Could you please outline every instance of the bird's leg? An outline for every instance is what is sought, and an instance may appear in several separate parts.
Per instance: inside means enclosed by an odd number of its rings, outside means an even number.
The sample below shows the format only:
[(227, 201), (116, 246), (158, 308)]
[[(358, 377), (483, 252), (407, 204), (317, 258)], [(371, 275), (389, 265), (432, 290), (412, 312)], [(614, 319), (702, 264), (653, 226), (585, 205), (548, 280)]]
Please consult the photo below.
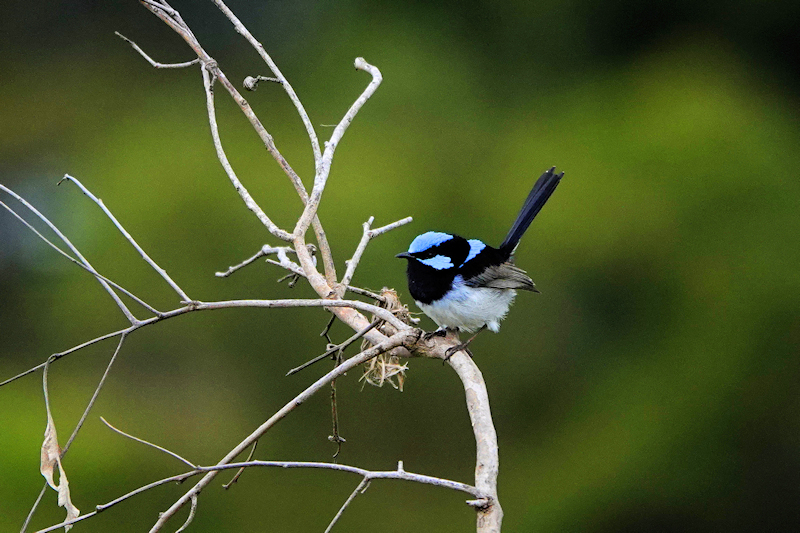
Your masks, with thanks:
[(427, 341), (434, 337), (439, 336), (447, 336), (448, 328), (444, 326), (440, 326), (435, 330), (430, 332), (426, 332), (423, 336), (423, 340)]
[(449, 360), (455, 353), (459, 351), (464, 350), (467, 355), (473, 358), (473, 355), (468, 348), (469, 344), (477, 337), (477, 335), (488, 327), (484, 324), (479, 330), (466, 341), (457, 345), (447, 349), (444, 360), (445, 362)]

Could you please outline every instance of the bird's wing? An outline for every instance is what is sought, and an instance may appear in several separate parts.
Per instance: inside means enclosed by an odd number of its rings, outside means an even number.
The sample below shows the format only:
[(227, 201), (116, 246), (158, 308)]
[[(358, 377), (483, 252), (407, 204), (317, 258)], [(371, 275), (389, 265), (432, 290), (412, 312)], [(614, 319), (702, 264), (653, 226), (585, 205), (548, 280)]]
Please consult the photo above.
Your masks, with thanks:
[(502, 289), (518, 289), (539, 292), (536, 288), (534, 283), (525, 271), (509, 262), (505, 262), (498, 265), (488, 267), (483, 272), (465, 280), (465, 284), (472, 287), (484, 287)]

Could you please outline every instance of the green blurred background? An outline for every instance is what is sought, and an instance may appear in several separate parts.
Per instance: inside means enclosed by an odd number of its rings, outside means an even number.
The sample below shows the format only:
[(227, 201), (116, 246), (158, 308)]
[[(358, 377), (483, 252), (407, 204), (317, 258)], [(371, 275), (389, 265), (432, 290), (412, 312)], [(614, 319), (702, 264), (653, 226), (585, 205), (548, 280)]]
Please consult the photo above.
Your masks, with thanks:
[[(518, 249), (518, 263), (532, 274), (543, 295), (521, 294), (499, 335), (484, 334), (472, 345), (490, 392), (501, 449), (500, 495), (509, 532), (794, 531), (800, 522), (800, 275), (799, 271), (800, 64), (793, 54), (799, 46), (800, 3), (784, 2), (398, 2), (354, 0), (347, 2), (230, 2), (230, 6), (265, 45), (303, 100), (323, 140), (370, 78), (351, 65), (359, 55), (381, 68), (385, 82), (359, 115), (339, 147), (321, 211), (341, 271), (360, 237), (361, 223), (374, 214), (378, 226), (411, 214), (414, 223), (372, 241), (353, 283), (375, 289), (396, 287), (409, 305), (402, 262), (393, 258), (416, 234), (435, 228), (499, 243), (536, 176), (553, 164), (567, 176)], [(163, 310), (178, 305), (168, 287), (144, 264), (99, 210), (72, 185), (54, 186), (63, 173), (73, 174), (102, 199), (147, 251), (196, 299), (311, 297), (309, 288), (274, 283), (283, 272), (260, 262), (224, 281), (212, 275), (275, 241), (243, 206), (215, 159), (206, 120), (200, 70), (156, 71), (113, 34), (119, 30), (162, 62), (193, 58), (181, 39), (136, 2), (6, 2), (0, 28), (0, 180), (37, 206), (67, 234), (100, 271)], [(130, 336), (91, 416), (65, 460), (74, 502), (84, 512), (140, 485), (182, 471), (180, 463), (105, 429), (98, 417), (204, 465), (214, 462), (324, 370), (321, 365), (286, 379), (284, 372), (322, 351), (323, 310), (237, 310), (188, 314)], [(435, 361), (411, 360), (405, 392), (361, 386), (357, 371), (339, 381), (342, 463), (389, 470), (403, 459), (407, 470), (473, 482), (474, 443), (459, 382), (453, 372)], [(0, 220), (0, 381), (45, 360), (47, 356), (127, 324), (102, 289), (3, 211)], [(249, 471), (230, 492), (215, 483), (202, 494), (193, 531), (322, 531), (359, 479), (333, 471)], [(38, 467), (45, 412), (39, 372), (0, 389), (0, 531), (18, 531), (43, 482)], [(399, 482), (377, 482), (347, 510), (335, 531), (471, 531), (475, 516), (460, 493)], [(223, 90), (216, 91), (223, 140), (241, 179), (274, 220), (290, 228), (301, 208), (294, 191)], [(109, 340), (63, 359), (51, 369), (50, 390), (62, 445), (80, 415), (117, 343)], [(331, 460), (329, 400), (321, 393), (276, 427), (259, 445), (258, 459)], [(210, 2), (174, 2), (175, 6), (232, 80), (269, 72)], [(247, 97), (295, 169), (310, 183), (313, 166), (305, 132), (284, 92), (264, 83)], [(149, 492), (81, 524), (75, 531), (145, 531), (187, 486), (168, 486)], [(30, 530), (60, 522), (65, 515), (49, 490)], [(350, 334), (340, 323), (331, 332), (340, 341)]]

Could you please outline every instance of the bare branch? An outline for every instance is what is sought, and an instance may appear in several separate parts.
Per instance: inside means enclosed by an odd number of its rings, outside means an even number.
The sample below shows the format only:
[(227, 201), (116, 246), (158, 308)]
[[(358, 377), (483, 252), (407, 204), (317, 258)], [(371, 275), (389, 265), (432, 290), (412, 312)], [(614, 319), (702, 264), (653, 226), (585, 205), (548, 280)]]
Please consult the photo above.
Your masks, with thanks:
[[(229, 463), (257, 440), (272, 427), (332, 380), (377, 355), (401, 345), (416, 342), (419, 337), (418, 333), (406, 331), (398, 333), (378, 344), (348, 359), (308, 387), (301, 393), (291, 400), (219, 461), (218, 467)], [(149, 532), (153, 533), (159, 531), (172, 516), (191, 499), (192, 495), (198, 494), (216, 477), (217, 471), (210, 471), (186, 493), (161, 515)]]
[(375, 217), (370, 217), (368, 221), (363, 224), (363, 233), (362, 238), (357, 247), (352, 257), (347, 263), (347, 269), (341, 281), (342, 285), (349, 285), (357, 267), (369, 241), (373, 238), (384, 233), (413, 221), (413, 217), (407, 217), (382, 227), (374, 229), (370, 228)]
[(361, 108), (377, 89), (383, 79), (378, 68), (367, 63), (362, 57), (355, 59), (354, 65), (356, 69), (366, 71), (372, 75), (372, 80), (367, 87), (352, 105), (334, 130), (329, 141), (325, 142), (325, 148), (320, 165), (315, 176), (314, 185), (303, 213), (296, 224), (293, 234), (297, 237), (304, 235), (316, 213), (330, 172), (333, 156), (337, 146), (352, 121)]
[[(204, 302), (194, 301), (183, 307), (162, 313), (158, 316), (139, 321), (127, 328), (106, 334), (90, 340), (67, 350), (52, 355), (47, 359), (50, 363), (54, 362), (67, 355), (73, 353), (98, 342), (121, 335), (130, 333), (148, 325), (177, 316), (196, 311), (246, 307), (263, 308), (298, 308), (302, 307), (349, 308), (371, 313), (385, 320), (397, 329), (409, 329), (409, 327), (385, 309), (368, 303), (355, 300), (305, 300), (287, 299), (285, 300), (236, 300), (212, 302)], [(0, 383), (0, 387), (12, 382), (45, 367), (49, 362), (44, 362)]]
[(353, 491), (341, 507), (326, 529), (324, 533), (330, 533), (333, 527), (342, 515), (345, 509), (346, 509), (359, 493), (364, 493), (367, 489), (370, 483), (369, 478), (364, 477), (358, 485)]
[(41, 213), (24, 199), (11, 190), (0, 184), (0, 189), (12, 196), (40, 219), (61, 239), (96, 278), (101, 285), (109, 294), (126, 317), (132, 324), (138, 323), (138, 320), (105, 280), (98, 274), (88, 261), (60, 230)]
[(273, 235), (280, 239), (287, 241), (291, 241), (291, 235), (277, 226), (258, 205), (237, 177), (223, 149), (219, 134), (214, 103), (213, 81), (212, 76), (204, 66), (202, 72), (204, 85), (206, 94), (207, 112), (213, 140), (217, 156), (231, 182), (249, 210), (254, 213)]
[(184, 523), (175, 533), (180, 533), (186, 530), (186, 529), (191, 523), (195, 516), (198, 499), (195, 494), (191, 499), (191, 505), (190, 512), (187, 519)]
[(265, 50), (262, 44), (257, 40), (253, 36), (229, 8), (220, 0), (212, 0), (215, 4), (232, 23), (238, 33), (245, 37), (245, 38), (261, 57), (275, 75), (278, 81), (283, 87), (296, 109), (305, 127), (311, 143), (315, 164), (315, 168), (318, 168), (321, 160), (320, 144), (312, 123), (304, 107), (291, 85)]
[(101, 416), (100, 419), (105, 425), (115, 432), (137, 442), (147, 445), (165, 453), (177, 459), (193, 469), (197, 469), (197, 466), (176, 453), (160, 446), (122, 431), (112, 425)]
[(192, 471), (174, 476), (168, 477), (138, 488), (105, 504), (97, 505), (94, 511), (82, 515), (72, 520), (68, 520), (58, 524), (37, 531), (36, 533), (48, 533), (90, 518), (109, 508), (114, 506), (132, 497), (159, 486), (175, 482), (179, 483), (199, 473), (196, 471)]
[(4, 202), (0, 201), (0, 205), (7, 210), (30, 230), (41, 239), (64, 257), (85, 271), (106, 282), (144, 307), (149, 311), (156, 315), (160, 314), (160, 312), (126, 289), (108, 278), (96, 272), (92, 272), (88, 267), (68, 254), (48, 239), (40, 232)]
[[(371, 481), (375, 479), (387, 479), (402, 480), (436, 486), (466, 493), (482, 501), (486, 501), (486, 496), (477, 488), (467, 484), (440, 478), (407, 472), (402, 467), (402, 461), (398, 461), (398, 469), (393, 471), (373, 471), (351, 466), (332, 463), (310, 462), (274, 461), (250, 461), (246, 462), (221, 464), (199, 468), (191, 471), (156, 481), (138, 488), (105, 504), (97, 505), (94, 511), (81, 516), (76, 519), (63, 522), (38, 531), (37, 533), (47, 533), (68, 525), (90, 518), (103, 511), (132, 497), (162, 485), (175, 482), (179, 483), (199, 474), (206, 473), (206, 476), (225, 470), (241, 468), (259, 467), (276, 468), (303, 468), (333, 470), (356, 474)], [(196, 491), (186, 498), (190, 502), (200, 491)]]
[[(241, 467), (234, 476), (229, 482), (223, 485), (223, 488), (227, 490), (234, 484), (236, 483), (244, 471), (246, 467)], [(251, 461), (254, 455), (258, 445), (258, 439), (253, 444), (246, 461), (247, 462)]]
[(381, 471), (373, 471), (357, 467), (335, 463), (291, 461), (249, 461), (247, 462), (219, 464), (212, 466), (200, 466), (196, 469), (200, 472), (209, 472), (246, 467), (275, 467), (288, 469), (297, 468), (334, 470), (356, 474), (369, 480), (384, 479), (403, 480), (432, 485), (465, 493), (479, 499), (488, 497), (476, 487), (466, 484), (441, 478), (408, 472), (403, 469), (403, 462), (399, 460), (397, 470)]
[(62, 459), (66, 454), (69, 448), (76, 437), (98, 397), (112, 366), (116, 359), (126, 338), (126, 333), (122, 333), (118, 344), (90, 400), (74, 430), (61, 452)]
[(287, 372), (286, 376), (292, 375), (309, 366), (330, 356), (337, 351), (341, 352), (351, 344), (368, 333), (372, 329), (378, 325), (383, 320), (379, 319), (371, 321), (370, 325), (355, 334), (342, 343), (334, 346), (321, 355)]
[(162, 69), (171, 69), (184, 68), (199, 63), (199, 58), (187, 62), (168, 64), (156, 62), (149, 56), (134, 42), (118, 32), (113, 32), (119, 37), (130, 44), (135, 51), (136, 51), (155, 68)]
[(25, 533), (30, 522), (48, 487), (48, 483), (45, 481), (39, 495), (35, 501), (24, 522), (21, 528), (20, 533)]
[(191, 299), (170, 277), (165, 270), (158, 265), (139, 245), (104, 204), (101, 199), (96, 197), (78, 180), (66, 173), (59, 184), (65, 180), (71, 181), (80, 188), (82, 192), (98, 205), (122, 234), (141, 256), (173, 289), (183, 301), (190, 301)]

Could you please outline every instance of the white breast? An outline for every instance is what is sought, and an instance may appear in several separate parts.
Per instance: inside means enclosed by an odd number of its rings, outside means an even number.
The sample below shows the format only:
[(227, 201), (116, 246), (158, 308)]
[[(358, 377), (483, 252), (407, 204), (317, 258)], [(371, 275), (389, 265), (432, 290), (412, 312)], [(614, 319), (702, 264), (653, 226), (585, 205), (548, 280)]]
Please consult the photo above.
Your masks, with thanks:
[(516, 291), (510, 289), (480, 288), (470, 287), (464, 284), (463, 278), (459, 275), (455, 278), (452, 289), (441, 299), (429, 304), (416, 302), (426, 315), (435, 321), (439, 326), (469, 332), (477, 331), (485, 325), (493, 332), (499, 331), (500, 322), (505, 316), (516, 295)]

